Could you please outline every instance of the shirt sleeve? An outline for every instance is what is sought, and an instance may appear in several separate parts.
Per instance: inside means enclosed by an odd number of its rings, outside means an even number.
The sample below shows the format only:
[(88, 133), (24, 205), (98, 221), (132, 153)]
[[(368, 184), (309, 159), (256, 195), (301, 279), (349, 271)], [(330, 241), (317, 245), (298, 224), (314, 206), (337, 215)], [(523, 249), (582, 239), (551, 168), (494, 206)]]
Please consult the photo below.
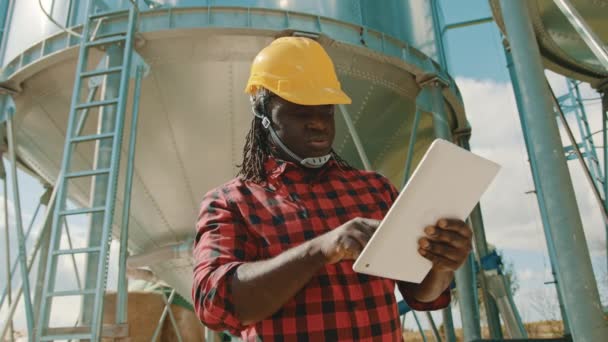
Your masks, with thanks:
[(451, 298), (451, 292), (449, 285), (441, 294), (441, 295), (434, 300), (430, 302), (421, 302), (414, 298), (406, 288), (408, 284), (407, 282), (398, 281), (397, 284), (399, 290), (408, 306), (414, 310), (419, 311), (430, 311), (442, 309), (446, 307), (450, 304)]
[(219, 191), (214, 191), (209, 193), (204, 197), (196, 225), (196, 236), (193, 249), (194, 269), (192, 295), (195, 311), (200, 320), (210, 329), (218, 331), (228, 330), (233, 334), (239, 335), (241, 330), (245, 328), (236, 317), (234, 304), (232, 296), (232, 279), (238, 266), (248, 261), (256, 260), (257, 254), (257, 246), (254, 239), (244, 223), (239, 213), (221, 196)]

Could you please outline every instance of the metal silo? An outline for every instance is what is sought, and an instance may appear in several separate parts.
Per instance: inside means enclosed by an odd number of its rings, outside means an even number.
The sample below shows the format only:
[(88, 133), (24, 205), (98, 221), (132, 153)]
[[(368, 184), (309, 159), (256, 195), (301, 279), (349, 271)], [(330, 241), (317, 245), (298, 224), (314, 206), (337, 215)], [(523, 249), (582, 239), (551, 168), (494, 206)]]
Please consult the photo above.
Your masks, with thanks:
[[(352, 105), (340, 107), (334, 149), (356, 167), (378, 170), (399, 185), (403, 183), (408, 168), (410, 172), (436, 135), (457, 141), (469, 132), (462, 101), (454, 82), (441, 66), (445, 61), (438, 43), (435, 4), (424, 1), (319, 0), (313, 1), (273, 0), (153, 0), (130, 1), (122, 0), (91, 1), (95, 7), (87, 13), (87, 1), (49, 1), (23, 0), (5, 2), (7, 13), (2, 48), (2, 90), (14, 100), (12, 121), (17, 161), (46, 183), (59, 187), (58, 215), (78, 214), (89, 220), (100, 244), (83, 246), (72, 252), (61, 252), (50, 246), (47, 283), (55, 281), (54, 255), (102, 253), (92, 259), (105, 259), (104, 232), (99, 216), (109, 208), (79, 211), (60, 203), (66, 195), (76, 207), (91, 208), (95, 202), (113, 203), (112, 237), (119, 239), (124, 222), (128, 222), (129, 266), (146, 266), (186, 298), (190, 298), (192, 268), (189, 251), (200, 198), (208, 190), (232, 178), (241, 159), (241, 151), (251, 118), (248, 98), (242, 93), (254, 55), (277, 36), (300, 35), (317, 39), (332, 56), (345, 91), (354, 99)], [(129, 115), (118, 119), (118, 128), (103, 120), (121, 110), (128, 111), (138, 104), (140, 116), (134, 157), (129, 152), (129, 133), (133, 126)], [(105, 283), (107, 263), (84, 277), (95, 287), (84, 295), (94, 310), (100, 305), (92, 297)], [(124, 191), (128, 165), (133, 162), (132, 191)], [(131, 193), (129, 220), (122, 221), (126, 193)], [(112, 133), (124, 135), (121, 145), (113, 146), (102, 141), (117, 139)], [(73, 167), (59, 179), (63, 158)], [(53, 231), (61, 240), (61, 222), (55, 217)], [(46, 296), (83, 294), (77, 291), (58, 293), (48, 290)], [(83, 48), (81, 37), (86, 29), (88, 45)], [(70, 125), (69, 112), (81, 117)], [(87, 320), (97, 322), (99, 315), (91, 313)], [(66, 156), (66, 147), (81, 143)], [(109, 191), (99, 197), (101, 186)], [(140, 91), (134, 90), (141, 79)]]

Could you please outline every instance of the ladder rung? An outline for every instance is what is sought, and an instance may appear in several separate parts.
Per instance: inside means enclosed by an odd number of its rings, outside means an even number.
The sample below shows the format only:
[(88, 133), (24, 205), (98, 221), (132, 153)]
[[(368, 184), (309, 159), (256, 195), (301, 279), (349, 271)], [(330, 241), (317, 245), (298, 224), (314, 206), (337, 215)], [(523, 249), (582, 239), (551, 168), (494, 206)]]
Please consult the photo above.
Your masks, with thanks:
[(105, 69), (100, 69), (84, 72), (80, 74), (82, 78), (108, 74), (115, 73), (122, 71), (122, 66), (118, 66), (120, 67), (113, 67)]
[(85, 43), (85, 46), (90, 47), (104, 45), (112, 44), (125, 41), (126, 40), (126, 36), (115, 36), (111, 37), (99, 39), (96, 39)]
[(47, 297), (58, 297), (73, 296), (88, 295), (95, 294), (97, 290), (93, 289), (87, 289), (83, 290), (77, 290), (61, 291), (51, 292), (47, 293)]
[[(70, 340), (74, 339), (75, 340), (89, 340), (93, 339), (92, 334), (63, 334), (60, 332), (49, 335), (41, 336), (40, 341), (49, 341), (62, 340), (66, 340), (66, 337), (69, 337)], [(65, 329), (63, 328), (47, 328), (47, 332), (48, 331), (56, 329)]]
[(68, 249), (54, 251), (52, 255), (60, 255), (75, 254), (79, 254), (96, 252), (100, 252), (100, 247), (90, 247), (86, 248)]
[[(71, 339), (92, 339), (91, 326), (79, 326), (77, 327), (57, 327), (45, 329), (45, 334), (41, 339), (42, 341), (63, 340), (67, 337)], [(101, 337), (106, 338), (120, 338), (129, 336), (129, 328), (128, 324), (103, 324), (102, 326)]]
[(126, 10), (122, 9), (124, 10), (108, 11), (107, 11), (95, 13), (88, 17), (92, 20), (97, 19), (99, 19), (105, 17), (111, 17), (123, 15), (127, 15), (129, 12), (129, 10)]
[(107, 209), (104, 207), (94, 207), (92, 208), (76, 209), (61, 211), (60, 210), (59, 215), (64, 216), (86, 214), (105, 211)]
[(91, 135), (81, 136), (75, 137), (70, 140), (72, 143), (77, 142), (81, 142), (88, 141), (106, 139), (115, 137), (115, 133), (104, 133), (102, 134)]
[(99, 175), (111, 173), (109, 168), (103, 168), (105, 169), (88, 170), (84, 171), (80, 171), (69, 173), (68, 173), (64, 176), (67, 178), (72, 178), (85, 177)]
[(94, 41), (107, 38), (110, 37), (122, 36), (125, 37), (129, 33), (122, 31), (119, 31), (115, 32), (110, 32), (102, 34), (97, 35), (92, 38), (95, 38), (91, 41)]
[(76, 106), (76, 110), (84, 109), (88, 108), (105, 106), (110, 105), (116, 104), (118, 103), (118, 99), (110, 99), (112, 100), (92, 101), (94, 102), (83, 103)]

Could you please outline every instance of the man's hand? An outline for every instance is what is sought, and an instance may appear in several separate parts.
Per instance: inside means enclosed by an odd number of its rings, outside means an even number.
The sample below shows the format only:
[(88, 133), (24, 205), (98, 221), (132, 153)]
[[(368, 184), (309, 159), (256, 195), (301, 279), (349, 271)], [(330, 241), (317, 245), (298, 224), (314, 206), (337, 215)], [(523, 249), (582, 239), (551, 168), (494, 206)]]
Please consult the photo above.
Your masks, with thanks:
[(433, 269), (440, 272), (452, 272), (459, 268), (465, 261), (469, 253), (472, 249), (472, 231), (463, 221), (451, 219), (440, 219), (435, 226), (429, 226), (424, 229), (425, 237), (419, 239), (419, 253), (433, 263)]
[(378, 220), (363, 218), (358, 217), (345, 223), (339, 227), (316, 238), (310, 242), (314, 244), (322, 254), (329, 265), (344, 260), (355, 260), (359, 255), (369, 240), (380, 223)]

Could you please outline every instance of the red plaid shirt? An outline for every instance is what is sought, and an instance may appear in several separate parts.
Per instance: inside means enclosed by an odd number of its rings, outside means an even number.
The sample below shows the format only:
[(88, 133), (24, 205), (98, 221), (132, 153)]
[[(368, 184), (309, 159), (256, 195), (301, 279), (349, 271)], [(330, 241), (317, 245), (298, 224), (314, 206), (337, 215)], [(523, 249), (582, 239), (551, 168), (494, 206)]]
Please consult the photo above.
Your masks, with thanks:
[[(201, 321), (213, 330), (228, 330), (248, 341), (326, 341), (349, 340), (402, 341), (402, 335), (394, 290), (396, 281), (355, 273), (352, 268), (353, 261), (344, 261), (325, 266), (316, 273), (308, 284), (271, 317), (249, 326), (242, 325), (236, 317), (231, 291), (232, 278), (237, 267), (243, 263), (271, 258), (286, 250), (331, 230), (356, 217), (382, 219), (399, 193), (387, 179), (377, 173), (341, 168), (333, 159), (320, 170), (309, 170), (292, 163), (271, 159), (266, 162), (268, 183), (260, 185), (237, 178), (206, 194), (201, 206), (194, 247), (194, 280), (192, 292), (195, 310)], [(451, 299), (447, 289), (440, 297), (429, 303), (418, 302), (405, 291), (401, 292), (409, 306), (416, 310), (435, 310), (447, 306)]]

